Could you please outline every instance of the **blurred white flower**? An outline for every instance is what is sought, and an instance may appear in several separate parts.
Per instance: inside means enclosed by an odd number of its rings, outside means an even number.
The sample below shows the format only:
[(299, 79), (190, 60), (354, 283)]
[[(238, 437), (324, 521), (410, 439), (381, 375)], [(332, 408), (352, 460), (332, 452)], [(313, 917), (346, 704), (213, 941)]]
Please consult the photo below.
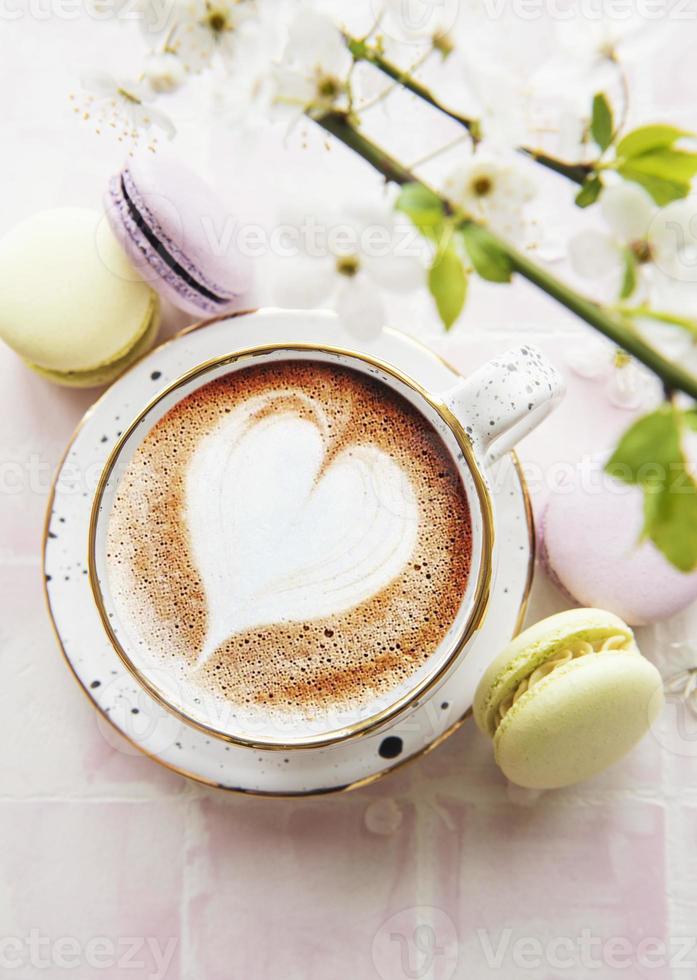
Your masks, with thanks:
[(540, 790), (523, 788), (507, 780), (506, 789), (506, 795), (509, 802), (517, 806), (525, 808), (531, 808), (535, 806), (543, 795), (544, 791)]
[(97, 133), (112, 132), (120, 142), (125, 142), (136, 148), (145, 134), (149, 134), (149, 146), (153, 149), (158, 140), (149, 133), (154, 128), (161, 130), (169, 140), (175, 133), (174, 125), (167, 115), (152, 104), (154, 94), (144, 82), (118, 79), (105, 72), (93, 71), (81, 76), (82, 92), (71, 96), (74, 111), (95, 127)]
[(661, 26), (656, 20), (642, 16), (640, 11), (627, 10), (627, 15), (620, 18), (600, 11), (597, 17), (577, 16), (556, 23), (557, 39), (561, 48), (558, 56), (589, 73), (605, 69), (620, 58), (625, 61), (645, 53), (660, 42)]
[(460, 4), (458, 0), (378, 0), (369, 0), (375, 15), (380, 15), (379, 31), (381, 35), (401, 44), (426, 45), (436, 41), (436, 46), (449, 37), (458, 17)]
[(144, 63), (143, 74), (151, 89), (158, 94), (175, 92), (186, 81), (186, 71), (180, 58), (173, 52), (164, 52), (153, 52), (148, 55)]
[(367, 208), (330, 216), (322, 223), (297, 213), (283, 223), (286, 255), (276, 263), (273, 286), (274, 300), (280, 305), (304, 308), (326, 305), (336, 310), (347, 330), (359, 338), (368, 340), (377, 336), (384, 325), (386, 314), (382, 291), (409, 292), (425, 284), (425, 266), (421, 258), (425, 245), (408, 223), (398, 227), (392, 214), (383, 210)]
[(348, 106), (348, 77), (352, 64), (352, 59), (339, 29), (331, 19), (309, 9), (302, 9), (290, 25), (286, 47), (280, 63), (274, 70), (275, 104), (298, 113), (310, 110), (321, 112)]
[(677, 200), (655, 212), (649, 223), (647, 238), (650, 244), (654, 263), (668, 279), (672, 281), (678, 291), (677, 283), (685, 284), (684, 292), (691, 295), (692, 300), (690, 304), (693, 310), (697, 293), (697, 197), (691, 197), (683, 200)]
[(384, 798), (375, 800), (369, 804), (365, 812), (365, 826), (372, 833), (379, 836), (390, 836), (396, 833), (401, 826), (403, 817), (402, 810), (393, 798)]
[(697, 717), (697, 652), (690, 643), (672, 641), (666, 644), (661, 650), (656, 664), (663, 678), (666, 695), (676, 698), (685, 703), (690, 711)]
[(588, 337), (581, 343), (570, 348), (566, 355), (566, 362), (573, 372), (584, 379), (599, 382), (609, 400), (615, 407), (635, 411), (645, 405), (654, 404), (661, 395), (661, 385), (655, 375), (611, 342), (600, 338)]
[(177, 55), (186, 70), (192, 73), (201, 72), (217, 55), (227, 67), (233, 63), (238, 47), (245, 42), (245, 28), (252, 25), (258, 15), (258, 5), (256, 0), (170, 0), (164, 5), (156, 0), (141, 0), (141, 28), (151, 46), (163, 45), (165, 51)]
[[(660, 300), (662, 306), (671, 305), (671, 292), (677, 292), (681, 280), (697, 277), (697, 224), (694, 202), (677, 201), (659, 210), (646, 192), (636, 184), (623, 183), (603, 190), (600, 203), (600, 212), (608, 228), (607, 232), (590, 229), (580, 232), (569, 242), (569, 255), (573, 269), (581, 276), (599, 282), (610, 298), (617, 297), (623, 290), (638, 299)], [(630, 289), (625, 277), (629, 266), (637, 283)]]
[(269, 69), (280, 48), (279, 34), (283, 26), (276, 21), (260, 21), (259, 28), (245, 30), (245, 43), (238, 46), (233, 63), (225, 66), (219, 59), (213, 62), (207, 74), (211, 114), (210, 125), (218, 127), (234, 127), (238, 136), (264, 128), (268, 125), (271, 103), (274, 93)]
[(521, 237), (525, 224), (524, 206), (534, 197), (535, 188), (525, 172), (519, 166), (480, 150), (474, 154), (468, 162), (457, 167), (444, 182), (444, 193), (451, 203), (476, 219), (488, 224), (494, 229), (513, 238)]
[(467, 59), (464, 66), (465, 84), (474, 100), (469, 113), (478, 121), (481, 136), (489, 146), (510, 150), (527, 141), (528, 133), (527, 119), (529, 114), (530, 94), (522, 80), (501, 64), (481, 60), (472, 56)]

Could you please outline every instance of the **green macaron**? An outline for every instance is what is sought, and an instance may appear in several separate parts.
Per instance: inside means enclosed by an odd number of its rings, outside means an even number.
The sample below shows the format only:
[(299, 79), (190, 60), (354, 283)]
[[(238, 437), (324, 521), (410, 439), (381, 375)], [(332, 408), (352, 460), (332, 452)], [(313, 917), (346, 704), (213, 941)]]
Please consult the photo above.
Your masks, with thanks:
[(33, 369), (54, 382), (79, 388), (107, 384), (149, 349), (156, 336), (159, 323), (159, 301), (153, 290), (140, 278), (100, 212), (80, 208), (62, 208), (36, 214), (14, 228), (0, 240), (0, 337)]
[(616, 615), (599, 609), (576, 609), (554, 615), (534, 625), (514, 639), (489, 667), (475, 692), (474, 713), (478, 727), (493, 739), (496, 761), (509, 781), (531, 789), (549, 789), (570, 785), (593, 776), (623, 757), (647, 732), (663, 706), (662, 680), (656, 668), (639, 652), (631, 629)]

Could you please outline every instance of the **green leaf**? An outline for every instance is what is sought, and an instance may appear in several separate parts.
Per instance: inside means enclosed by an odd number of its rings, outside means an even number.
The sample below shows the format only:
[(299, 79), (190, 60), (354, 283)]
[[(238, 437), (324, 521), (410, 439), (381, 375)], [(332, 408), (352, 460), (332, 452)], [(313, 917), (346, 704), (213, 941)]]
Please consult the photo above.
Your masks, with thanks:
[(633, 252), (628, 248), (623, 250), (624, 273), (620, 293), (620, 299), (628, 299), (636, 289), (637, 281), (637, 260)]
[(474, 269), (485, 280), (500, 283), (506, 283), (510, 281), (513, 270), (510, 258), (486, 229), (474, 224), (466, 224), (462, 229), (463, 240)]
[(666, 147), (671, 147), (678, 139), (694, 136), (691, 132), (668, 125), (657, 124), (638, 128), (626, 135), (619, 143), (617, 147), (617, 155), (622, 158), (629, 159), (649, 151)]
[(623, 436), (606, 466), (606, 471), (624, 482), (635, 484), (643, 484), (652, 479), (651, 475), (656, 468), (661, 469), (660, 477), (665, 482), (665, 471), (675, 459), (680, 457), (680, 439), (673, 406), (663, 405), (657, 410), (641, 418), (628, 429)]
[(689, 471), (682, 447), (682, 431), (684, 415), (672, 405), (667, 404), (652, 413), (638, 420), (624, 435), (606, 466), (607, 472), (626, 483), (641, 487), (644, 494), (644, 527), (643, 536), (650, 539), (676, 567), (685, 572), (692, 571), (697, 565), (697, 484)]
[(656, 125), (637, 129), (622, 139), (617, 148), (616, 170), (625, 178), (643, 186), (658, 205), (662, 206), (687, 196), (692, 179), (697, 175), (697, 153), (675, 148), (674, 144), (681, 138), (694, 136), (690, 132), (670, 126)]
[(591, 129), (591, 135), (601, 151), (605, 151), (610, 145), (612, 141), (614, 124), (613, 123), (613, 115), (611, 107), (606, 97), (603, 93), (597, 93), (593, 99)]
[(668, 148), (648, 152), (632, 158), (630, 165), (634, 170), (653, 176), (673, 181), (688, 182), (697, 174), (697, 154)]
[(622, 164), (616, 169), (624, 178), (642, 186), (659, 206), (664, 206), (676, 200), (685, 198), (690, 193), (690, 186), (689, 182), (667, 179), (647, 174), (630, 164)]
[(585, 181), (575, 198), (576, 205), (581, 208), (585, 208), (596, 202), (602, 190), (603, 185), (599, 177), (597, 176)]
[(462, 262), (451, 242), (447, 247), (437, 253), (429, 271), (428, 280), (429, 289), (435, 301), (441, 319), (447, 331), (458, 318), (464, 306), (467, 290), (467, 279)]
[(682, 479), (676, 479), (671, 487), (654, 492), (649, 491), (644, 501), (651, 501), (645, 509), (646, 534), (671, 562), (681, 571), (687, 573), (692, 571), (697, 563), (697, 484), (685, 473)]
[(420, 183), (416, 182), (403, 185), (395, 205), (396, 210), (404, 212), (424, 236), (432, 240), (437, 240), (443, 228), (444, 211), (442, 202), (438, 195)]
[(694, 431), (697, 431), (697, 408), (691, 408), (693, 409), (686, 410), (683, 414), (684, 420), (688, 427)]

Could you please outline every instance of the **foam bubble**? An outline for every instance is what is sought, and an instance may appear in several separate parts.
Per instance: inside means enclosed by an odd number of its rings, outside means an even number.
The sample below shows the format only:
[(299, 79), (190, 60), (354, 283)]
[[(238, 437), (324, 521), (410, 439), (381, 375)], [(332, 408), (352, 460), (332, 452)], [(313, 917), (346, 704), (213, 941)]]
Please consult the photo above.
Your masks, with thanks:
[(308, 718), (339, 707), (361, 707), (407, 681), (436, 650), (454, 620), (467, 584), (471, 556), (470, 523), (466, 497), (455, 463), (432, 426), (413, 406), (380, 382), (348, 368), (306, 361), (286, 361), (243, 368), (204, 386), (173, 407), (140, 444), (118, 486), (107, 530), (107, 566), (115, 612), (142, 653), (179, 670), (188, 683), (233, 705), (246, 717)]

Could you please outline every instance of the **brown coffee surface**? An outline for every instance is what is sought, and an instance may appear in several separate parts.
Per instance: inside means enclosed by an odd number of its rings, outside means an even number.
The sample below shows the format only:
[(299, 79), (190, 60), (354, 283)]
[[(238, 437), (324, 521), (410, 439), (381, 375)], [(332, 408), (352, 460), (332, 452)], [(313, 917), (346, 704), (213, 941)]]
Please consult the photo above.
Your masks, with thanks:
[[(289, 360), (240, 368), (198, 389), (170, 409), (139, 445), (117, 488), (107, 530), (107, 565), (111, 593), (118, 619), (127, 625), (131, 642), (153, 654), (165, 665), (177, 665), (196, 686), (236, 706), (300, 718), (364, 704), (406, 682), (439, 647), (457, 614), (467, 583), (471, 560), (471, 523), (465, 491), (450, 453), (430, 423), (407, 400), (380, 381), (347, 367), (318, 362)], [(186, 518), (186, 471), (202, 442), (234, 409), (255, 396), (274, 392), (274, 408), (313, 420), (315, 404), (329, 420), (323, 473), (340, 451), (367, 445), (379, 448), (403, 468), (418, 502), (418, 530), (409, 562), (384, 589), (352, 608), (315, 620), (271, 622), (230, 635), (203, 664), (197, 666), (207, 633), (208, 605), (200, 571), (196, 566)], [(138, 651), (127, 651), (136, 660)]]

